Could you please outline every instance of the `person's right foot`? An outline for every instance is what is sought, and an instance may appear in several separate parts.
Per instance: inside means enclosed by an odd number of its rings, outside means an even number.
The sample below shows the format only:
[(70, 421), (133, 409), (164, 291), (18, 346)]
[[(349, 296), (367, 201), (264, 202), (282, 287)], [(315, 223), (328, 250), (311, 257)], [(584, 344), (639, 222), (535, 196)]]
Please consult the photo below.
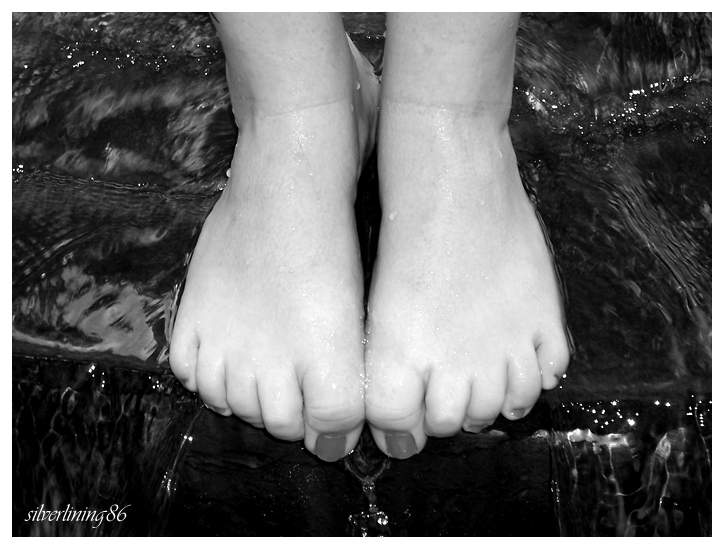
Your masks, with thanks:
[(326, 461), (337, 460), (352, 450), (364, 425), (362, 272), (353, 208), (357, 180), (374, 138), (377, 113), (378, 82), (361, 57), (353, 51), (356, 80), (351, 80), (347, 99), (291, 109), (283, 113), (256, 115), (239, 121), (240, 131), (227, 186), (206, 221), (194, 251), (173, 332), (170, 361), (173, 372), (189, 390), (198, 392), (203, 401), (222, 415), (234, 414), (284, 440), (304, 439), (306, 447)]

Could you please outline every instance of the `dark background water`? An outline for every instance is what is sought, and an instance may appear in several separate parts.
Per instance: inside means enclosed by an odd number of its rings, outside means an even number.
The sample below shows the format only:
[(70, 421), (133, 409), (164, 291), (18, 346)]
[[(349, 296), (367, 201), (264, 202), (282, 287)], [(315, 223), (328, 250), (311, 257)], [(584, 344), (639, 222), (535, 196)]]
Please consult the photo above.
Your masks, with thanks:
[[(237, 420), (213, 415), (175, 381), (168, 367), (168, 340), (188, 260), (204, 219), (226, 179), (236, 136), (224, 74), (224, 55), (206, 14), (13, 14), (12, 306), (13, 310), (13, 534), (446, 535), (711, 535), (712, 106), (710, 14), (523, 14), (519, 28), (511, 129), (522, 178), (546, 225), (566, 293), (567, 317), (576, 352), (561, 388), (544, 394), (528, 418), (515, 423), (500, 419), (485, 433), (430, 441), (423, 453), (407, 461), (386, 460), (366, 435), (352, 457), (334, 465), (321, 462), (296, 443), (281, 442)], [(366, 279), (369, 283), (379, 219), (374, 161), (361, 180), (357, 208)], [(344, 14), (346, 30), (380, 73), (384, 43), (384, 14)], [(108, 509), (113, 503), (128, 507), (126, 519), (91, 528), (86, 522), (24, 522), (34, 509)]]

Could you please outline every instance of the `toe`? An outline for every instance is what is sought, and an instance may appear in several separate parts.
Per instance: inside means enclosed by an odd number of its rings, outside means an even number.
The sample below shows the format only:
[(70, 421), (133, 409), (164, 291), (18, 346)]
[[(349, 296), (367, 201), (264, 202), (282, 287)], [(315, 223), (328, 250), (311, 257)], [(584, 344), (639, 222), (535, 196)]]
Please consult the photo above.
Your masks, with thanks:
[(541, 373), (542, 387), (548, 390), (556, 388), (559, 384), (568, 367), (570, 356), (569, 344), (563, 330), (558, 330), (550, 336), (547, 334), (545, 339), (541, 338), (541, 342), (536, 349), (537, 359)]
[(198, 361), (196, 374), (198, 391), (199, 396), (205, 404), (216, 412), (225, 416), (230, 416), (232, 412), (228, 404), (226, 397), (225, 364), (223, 357), (217, 354), (208, 352), (203, 344), (199, 349)]
[(501, 410), (501, 415), (510, 420), (517, 420), (527, 415), (536, 402), (541, 392), (541, 375), (536, 355), (533, 346), (521, 346), (528, 351), (522, 351), (517, 354), (510, 354), (507, 370), (507, 390)]
[(306, 448), (315, 454), (321, 459), (327, 462), (334, 462), (343, 458), (352, 452), (358, 441), (364, 427), (364, 421), (361, 421), (356, 427), (344, 433), (318, 433), (312, 430), (305, 430), (305, 444)]
[(505, 359), (501, 359), (497, 364), (491, 355), (491, 361), (484, 370), (472, 378), (471, 398), (462, 427), (466, 430), (476, 432), (493, 423), (499, 415), (502, 408), (508, 384)]
[(301, 440), (304, 435), (303, 404), (302, 396), (299, 384), (291, 369), (282, 370), (282, 374), (276, 375), (268, 371), (264, 373), (257, 385), (258, 396), (264, 425), (268, 432), (275, 437), (283, 440), (294, 441)]
[(170, 348), (169, 360), (172, 371), (186, 389), (193, 392), (197, 391), (196, 373), (199, 342), (194, 332), (186, 327), (177, 324), (173, 332)]
[(425, 429), (428, 435), (435, 437), (444, 437), (453, 435), (459, 431), (464, 421), (471, 397), (471, 384), (467, 377), (456, 369), (439, 369), (430, 374), (426, 389), (425, 404), (426, 409), (425, 416)]
[(302, 380), (302, 393), (304, 400), (304, 439), (306, 448), (324, 460), (331, 461), (339, 460), (352, 451), (362, 431), (365, 416), (361, 375), (362, 365), (358, 368), (351, 366), (340, 368), (314, 368), (306, 371)]
[(265, 428), (258, 393), (256, 377), (251, 371), (243, 368), (245, 363), (241, 361), (237, 361), (227, 374), (227, 401), (234, 415), (246, 422), (258, 428)]
[(462, 429), (467, 432), (474, 433), (479, 433), (489, 426), (493, 424), (494, 420), (484, 421), (475, 421), (467, 417), (464, 421), (462, 425)]
[(418, 454), (425, 444), (427, 440), (427, 436), (422, 428), (417, 427), (408, 432), (381, 431), (375, 428), (371, 428), (372, 435), (378, 447), (389, 456), (398, 459), (406, 459)]
[(422, 450), (427, 440), (424, 425), (425, 410), (424, 405), (424, 381), (414, 368), (391, 365), (375, 366), (375, 361), (371, 361), (369, 371), (370, 375), (365, 397), (365, 414), (370, 425), (372, 434), (379, 448), (389, 456), (401, 459), (410, 457)]

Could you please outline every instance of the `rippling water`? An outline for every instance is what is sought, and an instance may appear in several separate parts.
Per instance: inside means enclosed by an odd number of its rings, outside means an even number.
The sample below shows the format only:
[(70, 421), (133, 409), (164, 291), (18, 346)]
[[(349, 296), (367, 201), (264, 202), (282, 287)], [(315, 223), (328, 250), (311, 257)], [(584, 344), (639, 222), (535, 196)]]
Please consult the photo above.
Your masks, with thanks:
[[(17, 534), (103, 534), (606, 535), (711, 535), (711, 471), (712, 167), (711, 16), (700, 14), (527, 14), (520, 21), (511, 129), (522, 179), (545, 222), (566, 294), (567, 318), (577, 350), (562, 388), (545, 394), (528, 419), (515, 424), (501, 419), (485, 433), (431, 441), (423, 454), (404, 462), (386, 460), (366, 436), (353, 456), (336, 465), (322, 464), (296, 444), (281, 443), (240, 422), (212, 415), (175, 381), (168, 368), (168, 340), (188, 260), (204, 219), (216, 200), (233, 152), (236, 134), (225, 81), (223, 52), (207, 15), (196, 14), (105, 14), (13, 14), (13, 233), (12, 237), (13, 379), (13, 531)], [(42, 504), (48, 509), (107, 507), (114, 502), (132, 504), (130, 520), (94, 530), (78, 524), (29, 524), (22, 519)], [(379, 220), (374, 162), (360, 183), (358, 225), (369, 284)], [(344, 24), (359, 48), (382, 70), (384, 15), (346, 14)]]

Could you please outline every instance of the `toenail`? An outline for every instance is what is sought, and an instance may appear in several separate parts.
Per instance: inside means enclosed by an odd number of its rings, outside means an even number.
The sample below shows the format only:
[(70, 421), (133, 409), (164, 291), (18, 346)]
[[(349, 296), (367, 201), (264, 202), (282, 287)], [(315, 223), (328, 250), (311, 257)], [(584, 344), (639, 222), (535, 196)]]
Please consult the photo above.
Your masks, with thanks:
[(418, 453), (418, 449), (415, 441), (411, 434), (407, 433), (386, 433), (386, 443), (388, 451), (388, 454), (394, 458), (403, 459)]
[(315, 452), (319, 458), (327, 462), (334, 462), (344, 457), (345, 456), (346, 440), (346, 435), (319, 435), (316, 442)]
[(225, 416), (227, 416), (231, 414), (230, 410), (226, 408), (219, 408), (206, 404), (205, 406), (209, 409), (220, 415)]
[(527, 410), (522, 408), (517, 408), (519, 409), (513, 409), (510, 414), (514, 417), (516, 418), (520, 418), (524, 417), (527, 413)]
[(493, 423), (489, 421), (489, 422), (482, 423), (478, 424), (471, 424), (463, 428), (463, 430), (472, 433), (479, 433), (484, 429), (488, 427)]

